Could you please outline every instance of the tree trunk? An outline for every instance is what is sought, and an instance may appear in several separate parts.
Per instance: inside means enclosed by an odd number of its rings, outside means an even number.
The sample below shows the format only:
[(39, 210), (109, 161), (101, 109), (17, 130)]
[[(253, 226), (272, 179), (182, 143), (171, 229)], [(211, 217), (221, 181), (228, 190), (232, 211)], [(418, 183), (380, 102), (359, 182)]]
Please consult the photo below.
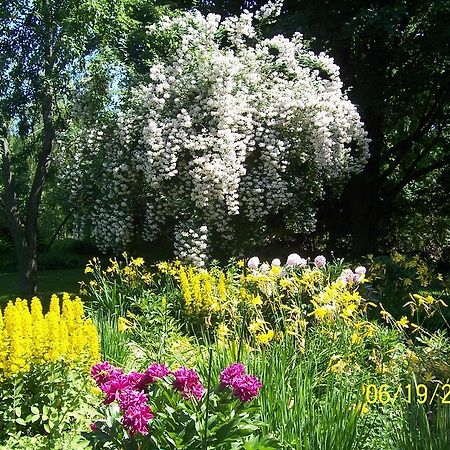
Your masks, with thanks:
[(2, 164), (3, 194), (3, 203), (5, 216), (7, 225), (12, 237), (15, 248), (18, 266), (20, 281), (20, 295), (27, 294), (36, 295), (36, 282), (37, 270), (35, 248), (30, 247), (25, 231), (25, 227), (23, 225), (19, 215), (17, 203), (17, 198), (12, 181), (12, 173), (7, 136), (2, 139)]
[(36, 252), (30, 251), (27, 249), (24, 251), (16, 251), (17, 258), (18, 262), (19, 276), (19, 287), (21, 294), (31, 295), (33, 296), (37, 294), (37, 271)]

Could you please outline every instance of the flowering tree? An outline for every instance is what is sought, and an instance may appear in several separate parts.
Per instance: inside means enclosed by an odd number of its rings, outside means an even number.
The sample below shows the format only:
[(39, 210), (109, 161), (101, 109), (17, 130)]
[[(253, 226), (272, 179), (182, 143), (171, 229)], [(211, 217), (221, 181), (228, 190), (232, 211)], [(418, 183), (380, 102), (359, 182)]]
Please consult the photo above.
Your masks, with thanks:
[(66, 174), (74, 201), (83, 193), (84, 207), (79, 207), (80, 218), (91, 227), (92, 234), (102, 248), (120, 248), (140, 233), (147, 242), (155, 239), (161, 231), (171, 229), (176, 255), (199, 265), (206, 260), (212, 244), (220, 242), (228, 245), (243, 228), (255, 236), (263, 234), (269, 215), (279, 214), (306, 231), (313, 229), (315, 206), (326, 184), (339, 187), (350, 174), (360, 171), (368, 159), (366, 135), (356, 109), (343, 92), (338, 68), (328, 56), (309, 51), (298, 33), (291, 39), (279, 35), (269, 39), (260, 37), (260, 27), (281, 8), (279, 3), (270, 3), (254, 14), (249, 12), (222, 20), (218, 15), (189, 12), (174, 18), (166, 17), (148, 30), (151, 39), (172, 35), (173, 50), (168, 57), (156, 60), (149, 70), (147, 83), (134, 87), (114, 121), (83, 132), (79, 138)]

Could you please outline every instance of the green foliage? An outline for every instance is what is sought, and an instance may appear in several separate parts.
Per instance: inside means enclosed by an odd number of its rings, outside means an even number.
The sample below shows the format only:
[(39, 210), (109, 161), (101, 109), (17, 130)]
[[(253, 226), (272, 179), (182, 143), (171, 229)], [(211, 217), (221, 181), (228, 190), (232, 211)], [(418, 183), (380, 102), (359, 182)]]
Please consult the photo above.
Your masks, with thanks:
[(0, 442), (6, 439), (20, 440), (22, 437), (47, 436), (47, 446), (61, 439), (63, 435), (68, 433), (75, 434), (86, 425), (86, 420), (94, 411), (95, 398), (92, 390), (93, 386), (86, 372), (78, 367), (69, 367), (64, 363), (34, 366), (30, 372), (17, 375), (1, 382), (2, 395), (0, 402)]

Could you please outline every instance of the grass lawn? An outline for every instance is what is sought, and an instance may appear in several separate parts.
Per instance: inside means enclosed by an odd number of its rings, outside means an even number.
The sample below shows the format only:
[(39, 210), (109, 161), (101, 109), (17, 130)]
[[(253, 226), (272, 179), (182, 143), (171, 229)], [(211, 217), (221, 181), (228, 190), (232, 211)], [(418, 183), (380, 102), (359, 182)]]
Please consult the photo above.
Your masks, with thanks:
[[(47, 304), (51, 294), (66, 292), (73, 294), (79, 294), (78, 282), (84, 278), (84, 268), (80, 267), (75, 269), (51, 270), (38, 271), (38, 292), (40, 297), (44, 304)], [(0, 273), (0, 306), (5, 305), (8, 300), (13, 300), (18, 296), (19, 290), (19, 276), (16, 271), (11, 273)]]

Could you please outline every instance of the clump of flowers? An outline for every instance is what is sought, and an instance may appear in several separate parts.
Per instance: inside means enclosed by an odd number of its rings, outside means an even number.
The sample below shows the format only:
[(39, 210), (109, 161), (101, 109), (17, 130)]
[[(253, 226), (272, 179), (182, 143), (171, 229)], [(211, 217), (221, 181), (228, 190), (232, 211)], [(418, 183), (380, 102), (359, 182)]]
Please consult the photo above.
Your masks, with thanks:
[[(180, 367), (173, 371), (163, 364), (153, 363), (145, 370), (126, 373), (107, 362), (101, 362), (91, 368), (91, 374), (101, 391), (105, 394), (104, 405), (105, 418), (98, 420), (90, 425), (91, 433), (86, 434), (90, 441), (104, 448), (105, 442), (124, 442), (131, 443), (133, 448), (172, 448), (173, 444), (172, 436), (177, 436), (179, 448), (199, 448), (204, 446), (204, 425), (209, 413), (215, 416), (216, 424), (209, 433), (212, 442), (217, 442), (214, 434), (227, 427), (227, 437), (237, 444), (243, 444), (246, 435), (242, 435), (242, 426), (252, 424), (252, 430), (256, 430), (255, 423), (258, 418), (257, 408), (248, 408), (246, 404), (257, 397), (262, 386), (257, 377), (247, 374), (244, 365), (237, 363), (226, 368), (221, 372), (219, 389), (211, 388), (207, 397), (199, 375), (195, 370), (185, 367)], [(186, 434), (186, 428), (192, 431)]]
[(258, 396), (259, 392), (263, 385), (256, 376), (245, 374), (246, 370), (244, 364), (236, 363), (229, 366), (222, 371), (220, 377), (220, 384), (222, 388), (228, 387), (232, 389), (233, 395), (239, 398), (243, 402), (248, 402), (254, 399)]
[(81, 364), (89, 366), (99, 359), (99, 339), (96, 328), (91, 319), (84, 317), (83, 303), (79, 297), (72, 298), (65, 292), (62, 297), (62, 304), (57, 294), (51, 297), (49, 311), (44, 315), (41, 302), (37, 297), (33, 297), (30, 306), (27, 300), (18, 298), (13, 302), (8, 303), (3, 313), (0, 308), (0, 379), (10, 377), (21, 372), (29, 372), (32, 366), (60, 361), (64, 361), (68, 364)]
[[(315, 54), (309, 50), (300, 32), (289, 38), (279, 35), (265, 39), (259, 37), (258, 28), (268, 13), (277, 13), (278, 8), (263, 9), (257, 13), (243, 12), (240, 16), (223, 18), (213, 14), (205, 16), (196, 10), (165, 18), (148, 28), (149, 39), (158, 39), (174, 34), (180, 38), (168, 58), (155, 60), (141, 85), (135, 87), (117, 118), (110, 123), (80, 132), (70, 162), (64, 161), (64, 180), (68, 182), (81, 228), (91, 225), (93, 237), (102, 248), (120, 248), (138, 234), (148, 241), (154, 240), (171, 223), (176, 256), (198, 265), (204, 264), (215, 235), (231, 243), (238, 231), (233, 223), (233, 216), (239, 215), (255, 225), (247, 229), (264, 231), (264, 223), (269, 214), (283, 211), (287, 216), (303, 217), (295, 222), (307, 232), (315, 227), (314, 212), (325, 183), (338, 189), (349, 176), (360, 171), (368, 160), (368, 142), (357, 110), (344, 91), (338, 68), (332, 59), (323, 53)], [(139, 229), (133, 217), (137, 210), (145, 219)]]

